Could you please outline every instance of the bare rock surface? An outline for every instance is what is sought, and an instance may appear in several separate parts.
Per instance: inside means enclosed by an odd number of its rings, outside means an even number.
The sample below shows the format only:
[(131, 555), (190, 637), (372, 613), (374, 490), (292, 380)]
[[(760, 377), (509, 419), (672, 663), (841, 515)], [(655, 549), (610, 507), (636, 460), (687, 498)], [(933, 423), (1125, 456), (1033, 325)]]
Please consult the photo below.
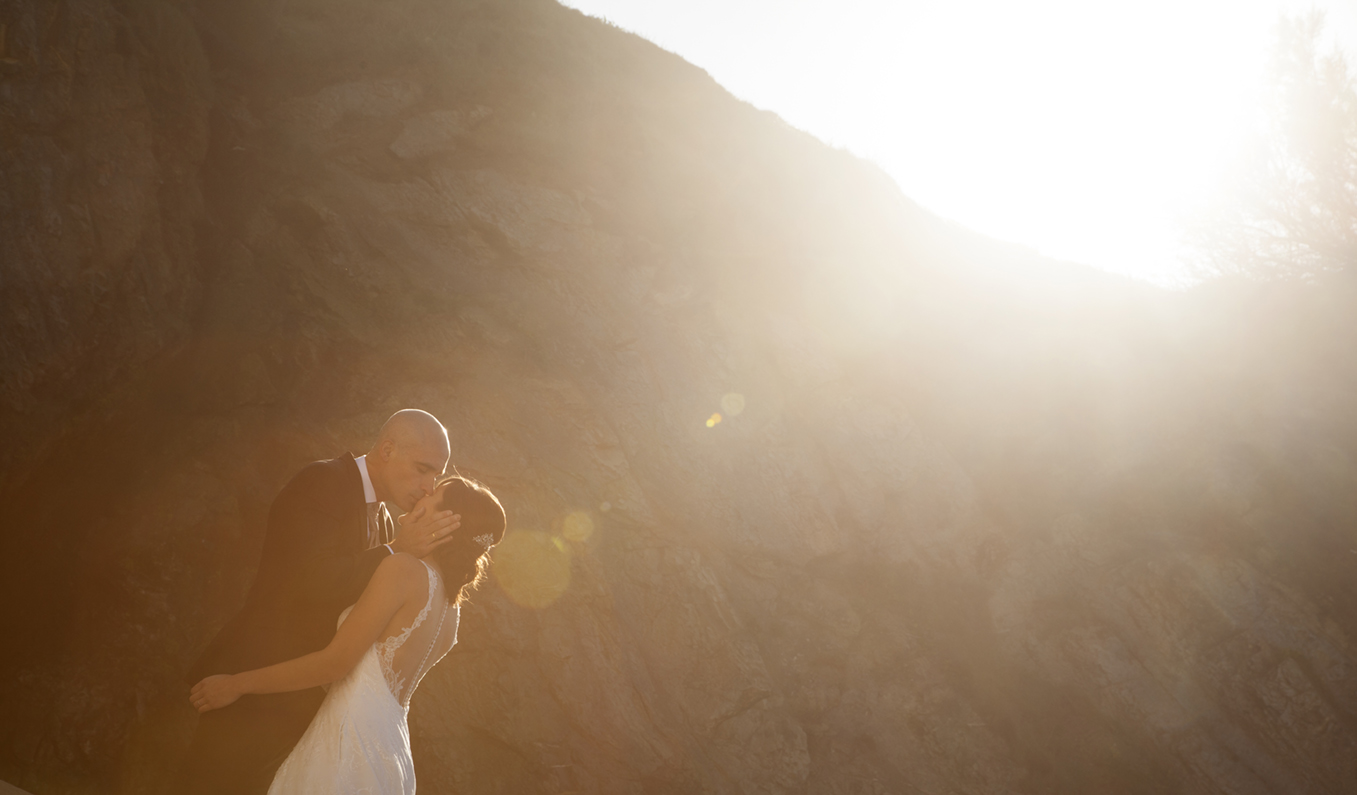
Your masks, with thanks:
[(495, 576), (464, 610), (459, 643), (416, 694), (409, 716), (422, 793), (1346, 793), (1357, 789), (1357, 434), (1351, 285), (1162, 292), (986, 241), (922, 212), (875, 169), (733, 99), (698, 69), (626, 33), (545, 0), (8, 1), (0, 66), (0, 241), (3, 251), (0, 497), (7, 506), (0, 670), (0, 776), (39, 794), (163, 792), (194, 726), (181, 671), (240, 604), (254, 570), (270, 499), (305, 462), (363, 448), (391, 410), (418, 405), (446, 422), (458, 470), (484, 480), (505, 500), (511, 532), (495, 553)]

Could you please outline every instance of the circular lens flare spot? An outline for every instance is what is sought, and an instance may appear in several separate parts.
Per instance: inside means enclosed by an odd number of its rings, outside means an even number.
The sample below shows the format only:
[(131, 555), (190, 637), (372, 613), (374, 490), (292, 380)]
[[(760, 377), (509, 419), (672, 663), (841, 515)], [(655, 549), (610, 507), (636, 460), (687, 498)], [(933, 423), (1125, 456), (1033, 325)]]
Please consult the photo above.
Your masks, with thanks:
[(744, 395), (737, 393), (728, 393), (721, 398), (720, 403), (722, 409), (726, 415), (731, 417), (738, 416), (745, 409), (746, 401)]
[(593, 534), (594, 526), (591, 516), (582, 511), (576, 511), (567, 515), (563, 521), (562, 528), (562, 535), (568, 540), (574, 542), (584, 542)]
[(720, 413), (715, 413), (706, 420), (706, 427), (711, 428), (718, 424), (722, 421), (722, 417)]
[(496, 582), (512, 601), (524, 607), (535, 609), (545, 608), (558, 599), (568, 587), (571, 579), (570, 548), (560, 539), (539, 531), (518, 531), (507, 534), (494, 549), (492, 571)]

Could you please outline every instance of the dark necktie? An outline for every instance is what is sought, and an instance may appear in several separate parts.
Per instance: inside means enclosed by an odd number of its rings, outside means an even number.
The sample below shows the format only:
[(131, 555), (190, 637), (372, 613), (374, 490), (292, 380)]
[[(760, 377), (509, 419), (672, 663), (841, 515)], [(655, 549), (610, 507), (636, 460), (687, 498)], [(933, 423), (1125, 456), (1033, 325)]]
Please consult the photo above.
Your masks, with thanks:
[(372, 503), (367, 503), (367, 528), (368, 532), (367, 541), (368, 541), (367, 548), (371, 549), (379, 545), (382, 541), (382, 523), (380, 517), (380, 511), (381, 503), (376, 502)]

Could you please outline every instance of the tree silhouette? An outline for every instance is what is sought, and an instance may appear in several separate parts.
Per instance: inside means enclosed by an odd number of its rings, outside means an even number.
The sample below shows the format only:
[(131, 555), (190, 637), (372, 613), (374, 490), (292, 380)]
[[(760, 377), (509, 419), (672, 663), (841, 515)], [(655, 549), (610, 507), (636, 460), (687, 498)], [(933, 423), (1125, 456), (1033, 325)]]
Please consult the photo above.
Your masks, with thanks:
[(1312, 280), (1325, 273), (1357, 271), (1357, 97), (1347, 62), (1339, 50), (1321, 51), (1324, 16), (1317, 12), (1299, 18), (1283, 17), (1278, 23), (1266, 101), (1268, 125), (1251, 150), (1229, 201), (1195, 231), (1195, 242), (1200, 252), (1199, 269), (1204, 275), (1237, 275), (1260, 280)]

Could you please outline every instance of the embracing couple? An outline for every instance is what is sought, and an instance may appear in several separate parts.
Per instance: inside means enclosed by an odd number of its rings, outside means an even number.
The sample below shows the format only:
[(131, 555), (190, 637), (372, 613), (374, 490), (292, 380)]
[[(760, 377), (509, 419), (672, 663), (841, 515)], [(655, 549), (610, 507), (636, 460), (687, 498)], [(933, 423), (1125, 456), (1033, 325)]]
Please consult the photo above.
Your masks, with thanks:
[[(500, 503), (486, 487), (458, 476), (442, 478), (451, 453), (445, 428), (430, 414), (409, 408), (390, 417), (367, 455), (314, 462), (297, 473), (272, 503), (258, 572), (241, 612), (223, 628), (189, 672), (190, 700), (201, 715), (177, 792), (220, 795), (322, 793), (329, 795), (414, 793), (415, 783), (406, 716), (411, 695), (422, 678), (456, 643), (460, 603), (483, 578), (490, 548), (503, 537), (507, 521)], [(394, 523), (387, 506), (397, 507), (404, 514)]]

